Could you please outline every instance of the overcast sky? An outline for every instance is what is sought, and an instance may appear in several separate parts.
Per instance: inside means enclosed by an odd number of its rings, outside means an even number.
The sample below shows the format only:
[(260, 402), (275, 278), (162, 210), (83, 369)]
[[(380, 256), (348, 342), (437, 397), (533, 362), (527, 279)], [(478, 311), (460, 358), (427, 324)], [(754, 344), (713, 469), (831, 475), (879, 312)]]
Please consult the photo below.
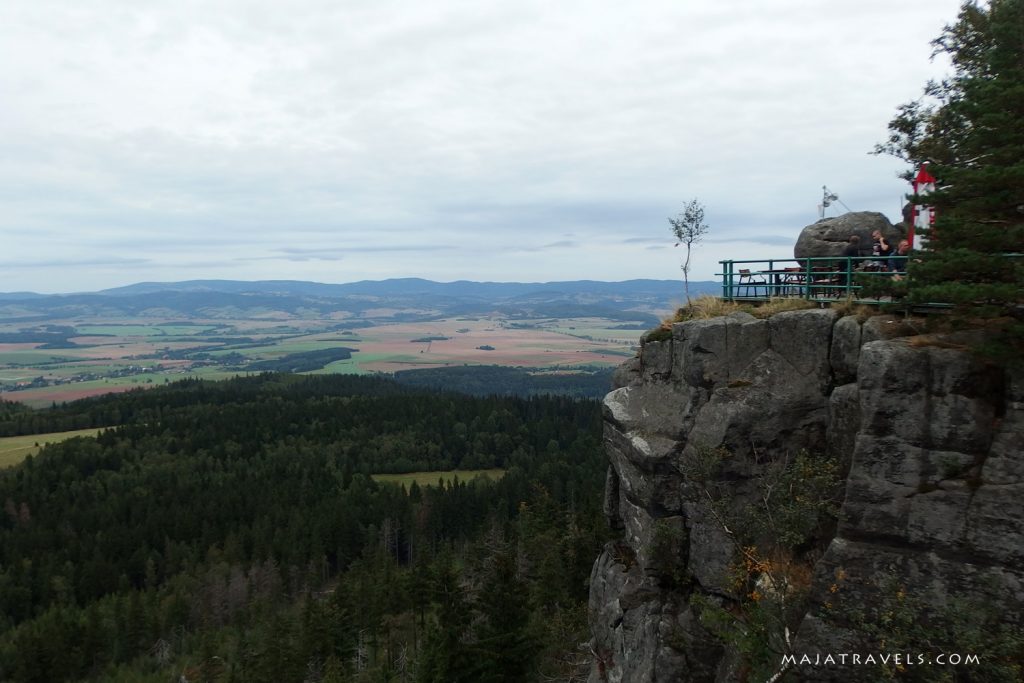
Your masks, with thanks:
[(877, 210), (897, 221), (904, 187), (899, 160), (868, 155), (900, 103), (916, 98), (927, 80), (945, 74), (947, 65), (929, 61), (931, 41), (958, 13), (954, 0), (762, 0), (610, 2), (606, 1), (354, 0), (177, 0), (173, 2), (4, 0), (0, 10), (0, 291), (85, 291), (137, 282), (194, 279), (296, 279), (334, 282), (416, 276), (439, 280), (534, 281), (681, 277), (667, 218), (696, 196), (705, 204), (712, 234), (696, 251), (692, 278), (711, 280), (720, 259), (787, 257), (801, 228), (815, 221), (824, 184), (852, 210)]

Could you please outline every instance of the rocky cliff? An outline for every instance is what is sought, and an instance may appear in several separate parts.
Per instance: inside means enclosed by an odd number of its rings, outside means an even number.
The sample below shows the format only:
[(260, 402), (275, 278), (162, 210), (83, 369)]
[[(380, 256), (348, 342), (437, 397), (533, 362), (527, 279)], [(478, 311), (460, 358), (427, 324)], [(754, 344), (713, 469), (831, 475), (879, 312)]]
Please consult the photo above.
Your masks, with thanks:
[[(590, 683), (764, 680), (765, 672), (778, 671), (782, 652), (799, 656), (787, 680), (856, 680), (878, 674), (875, 668), (835, 665), (799, 666), (799, 657), (885, 649), (915, 643), (915, 628), (945, 628), (951, 613), (970, 604), (991, 623), (1010, 624), (1024, 609), (1024, 375), (977, 362), (962, 346), (915, 337), (902, 321), (881, 316), (860, 320), (828, 309), (784, 312), (762, 320), (746, 314), (674, 324), (670, 339), (644, 342), (640, 354), (617, 370), (616, 387), (604, 400), (605, 443), (609, 459), (605, 512), (622, 539), (607, 545), (592, 570), (590, 614), (594, 660)], [(771, 538), (781, 527), (772, 510), (805, 510), (797, 487), (820, 471), (835, 473), (834, 507), (787, 545)], [(806, 452), (812, 464), (784, 487), (771, 473)], [(736, 528), (742, 510), (753, 511), (756, 529), (748, 534)], [(780, 605), (773, 624), (767, 604)]]

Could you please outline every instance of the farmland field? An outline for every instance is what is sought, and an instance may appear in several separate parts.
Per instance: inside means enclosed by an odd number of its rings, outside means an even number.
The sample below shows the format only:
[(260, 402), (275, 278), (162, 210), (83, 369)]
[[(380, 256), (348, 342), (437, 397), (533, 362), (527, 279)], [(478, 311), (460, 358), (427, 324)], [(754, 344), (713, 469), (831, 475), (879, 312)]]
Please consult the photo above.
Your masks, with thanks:
[[(155, 318), (75, 319), (50, 321), (44, 326), (0, 322), (0, 332), (20, 342), (0, 344), (0, 397), (38, 407), (99, 394), (144, 388), (188, 377), (218, 379), (267, 369), (268, 360), (313, 373), (359, 374), (470, 365), (499, 365), (557, 370), (615, 366), (634, 353), (642, 326), (600, 318), (512, 320), (497, 316), (410, 322), (370, 322), (362, 328), (333, 319), (199, 319), (186, 323)], [(309, 359), (325, 358), (319, 365)], [(33, 333), (41, 341), (32, 343)]]
[(183, 325), (148, 325), (144, 324), (130, 325), (88, 325), (76, 326), (76, 331), (82, 335), (96, 335), (122, 337), (143, 336), (190, 336), (207, 333), (220, 327), (216, 325), (199, 326)]
[(102, 430), (102, 428), (70, 431), (0, 438), (0, 469), (18, 464), (28, 456), (37, 453), (41, 447), (47, 444), (56, 442), (79, 436), (94, 436)]
[[(556, 321), (517, 321), (514, 325), (505, 320), (485, 318), (477, 320), (455, 319), (380, 326), (356, 331), (362, 336), (361, 352), (352, 356), (365, 370), (390, 372), (398, 370), (459, 364), (486, 364), (533, 367), (617, 365), (638, 341), (641, 331), (620, 331), (621, 339), (614, 341), (595, 341), (567, 335), (553, 329)], [(413, 342), (424, 338), (435, 338), (428, 342)]]

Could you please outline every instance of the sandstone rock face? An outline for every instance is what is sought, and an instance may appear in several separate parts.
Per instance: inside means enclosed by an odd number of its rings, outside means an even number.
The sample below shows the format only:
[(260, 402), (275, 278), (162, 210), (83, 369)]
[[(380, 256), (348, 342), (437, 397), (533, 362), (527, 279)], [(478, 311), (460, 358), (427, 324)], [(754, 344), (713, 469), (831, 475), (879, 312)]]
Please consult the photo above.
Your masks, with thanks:
[[(604, 510), (623, 538), (605, 547), (592, 572), (590, 612), (594, 661), (589, 682), (646, 683), (737, 680), (742, 659), (705, 629), (694, 606), (702, 600), (728, 606), (741, 599), (729, 570), (736, 560), (735, 545), (703, 499), (707, 492), (692, 467), (710, 448), (728, 451), (717, 477), (735, 507), (746, 505), (760, 495), (754, 483), (770, 463), (804, 449), (834, 458), (846, 482), (838, 527), (820, 540), (824, 551), (814, 566), (810, 605), (795, 634), (793, 651), (810, 654), (842, 651), (850, 636), (840, 621), (821, 617), (837, 592), (870, 605), (883, 575), (916, 587), (936, 605), (949, 598), (994, 602), (1008, 613), (1024, 615), (1024, 374), (986, 367), (960, 349), (907, 344), (905, 326), (881, 316), (862, 322), (827, 309), (782, 313), (763, 321), (744, 314), (674, 324), (671, 339), (643, 344), (640, 355), (617, 372), (618, 387), (604, 401), (605, 445), (611, 461)], [(858, 671), (839, 667), (804, 671), (800, 680), (857, 680)]]
[(864, 255), (870, 255), (872, 242), (871, 235), (874, 230), (879, 230), (895, 247), (901, 237), (900, 231), (882, 214), (877, 212), (850, 212), (838, 217), (822, 219), (804, 228), (794, 248), (794, 258), (840, 256), (850, 237), (853, 233), (860, 237), (860, 245)]

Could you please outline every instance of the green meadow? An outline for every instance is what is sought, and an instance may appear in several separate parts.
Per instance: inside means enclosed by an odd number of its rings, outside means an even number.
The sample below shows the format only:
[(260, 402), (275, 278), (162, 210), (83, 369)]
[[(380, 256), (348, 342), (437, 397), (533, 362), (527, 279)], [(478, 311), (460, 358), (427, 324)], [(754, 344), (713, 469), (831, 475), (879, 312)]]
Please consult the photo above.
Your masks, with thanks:
[(479, 469), (477, 470), (456, 470), (417, 472), (400, 474), (376, 474), (370, 475), (374, 480), (383, 483), (391, 483), (403, 485), (408, 489), (414, 481), (419, 487), (432, 486), (437, 486), (439, 481), (443, 479), (446, 484), (451, 482), (457, 477), (461, 482), (470, 481), (480, 476), (493, 480), (499, 480), (505, 475), (505, 469)]
[(230, 348), (222, 350), (211, 351), (210, 356), (221, 356), (233, 353), (239, 353), (247, 357), (263, 359), (270, 359), (296, 353), (334, 348), (351, 344), (353, 340), (283, 340), (279, 342), (260, 346), (241, 348)]
[(331, 362), (319, 370), (315, 370), (305, 374), (357, 374), (361, 375), (368, 374), (370, 372), (360, 367), (356, 359), (351, 359)]
[(108, 335), (118, 337), (189, 336), (205, 334), (216, 331), (218, 327), (212, 326), (161, 325), (127, 325), (76, 325), (75, 328), (79, 336)]
[(14, 366), (30, 366), (42, 364), (49, 364), (61, 362), (72, 362), (76, 359), (64, 353), (55, 353), (49, 350), (35, 349), (27, 349), (25, 350), (6, 352), (0, 352), (0, 364)]
[(96, 436), (103, 428), (95, 428), (71, 431), (0, 438), (0, 468), (10, 467), (23, 461), (27, 456), (36, 454), (46, 444), (53, 443), (80, 436)]

